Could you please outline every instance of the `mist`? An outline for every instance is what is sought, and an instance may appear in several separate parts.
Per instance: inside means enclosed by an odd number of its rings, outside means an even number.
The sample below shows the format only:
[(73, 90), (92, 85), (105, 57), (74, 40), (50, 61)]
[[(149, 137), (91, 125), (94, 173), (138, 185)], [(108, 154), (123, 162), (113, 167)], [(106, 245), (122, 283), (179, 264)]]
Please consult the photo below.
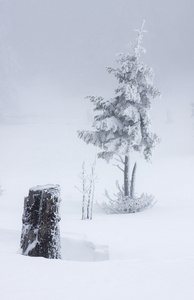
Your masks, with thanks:
[[(194, 254), (193, 217), (194, 123), (192, 108), (194, 90), (194, 31), (193, 20), (194, 2), (190, 0), (56, 0), (0, 0), (0, 158), (1, 162), (0, 173), (0, 298), (8, 300), (60, 299), (85, 300), (129, 299), (172, 300), (193, 299)], [(77, 130), (91, 130), (94, 114), (93, 108), (86, 96), (101, 96), (107, 99), (114, 97), (114, 92), (118, 85), (117, 80), (105, 70), (107, 66), (116, 67), (116, 53), (127, 53), (129, 44), (135, 40), (137, 31), (141, 26), (144, 19), (146, 32), (141, 45), (147, 50), (146, 54), (142, 54), (140, 60), (155, 70), (154, 86), (161, 91), (162, 96), (153, 100), (150, 112), (152, 123), (151, 130), (162, 139), (154, 151), (149, 164), (139, 152), (130, 154), (129, 172), (131, 179), (128, 186), (133, 187), (133, 197), (121, 195), (124, 173), (117, 161), (112, 160), (108, 165), (103, 159), (96, 159), (99, 149), (78, 138)], [(62, 260), (49, 260), (21, 255), (19, 248), (22, 227), (32, 235), (29, 251), (38, 244), (39, 226), (34, 230), (30, 223), (24, 223), (26, 218), (23, 213), (24, 204), (30, 188), (48, 184), (58, 184), (61, 189), (61, 218), (60, 227), (62, 246)], [(28, 210), (29, 219), (39, 219), (46, 229), (45, 217), (41, 219), (44, 208), (38, 211), (37, 199)], [(81, 220), (82, 207), (87, 197), (93, 204), (93, 220)], [(114, 210), (115, 214), (107, 215), (102, 207), (104, 202), (115, 208), (113, 202), (105, 196), (105, 188), (116, 204), (123, 198), (121, 210)], [(129, 215), (128, 199), (136, 209)], [(148, 206), (141, 206), (142, 199), (149, 199)], [(95, 165), (95, 175), (91, 176), (91, 167)], [(137, 172), (132, 172), (135, 161), (137, 164)], [(50, 216), (55, 212), (59, 220), (55, 205)], [(85, 162), (85, 175), (83, 179), (83, 162)], [(48, 240), (54, 234), (52, 229)], [(142, 211), (143, 207), (152, 209)], [(135, 178), (135, 185), (131, 183)]]
[(193, 153), (193, 121), (191, 117), (191, 107), (193, 91), (193, 79), (194, 60), (192, 59), (194, 47), (193, 22), (193, 4), (190, 0), (182, 1), (137, 1), (117, 0), (113, 2), (108, 0), (91, 1), (87, 0), (83, 1), (57, 0), (53, 1), (21, 0), (1, 0), (0, 27), (2, 68), (1, 73), (3, 80), (1, 103), (1, 115), (9, 119), (17, 118), (26, 122), (38, 117), (63, 118), (68, 122), (76, 123), (77, 127), (91, 125), (92, 119), (92, 107), (84, 98), (88, 95), (100, 95), (106, 98), (114, 95), (114, 91), (117, 86), (116, 80), (106, 72), (105, 67), (115, 65), (116, 53), (127, 52), (129, 43), (134, 41), (136, 34), (135, 30), (140, 27), (144, 19), (146, 31), (143, 40), (143, 45), (148, 52), (142, 55), (142, 61), (151, 66), (155, 71), (155, 84), (162, 93), (161, 99), (155, 99), (151, 113), (153, 124), (153, 130), (159, 134), (162, 140), (160, 151), (161, 155), (174, 152)]

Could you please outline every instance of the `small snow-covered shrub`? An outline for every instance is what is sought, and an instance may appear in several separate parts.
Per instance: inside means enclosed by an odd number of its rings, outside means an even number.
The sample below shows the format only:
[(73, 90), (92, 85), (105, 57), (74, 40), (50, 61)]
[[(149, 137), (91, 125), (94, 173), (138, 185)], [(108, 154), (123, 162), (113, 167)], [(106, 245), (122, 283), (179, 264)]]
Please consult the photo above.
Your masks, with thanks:
[(114, 213), (119, 214), (123, 214), (140, 212), (146, 209), (153, 207), (153, 206), (156, 202), (153, 195), (148, 195), (143, 193), (140, 197), (134, 196), (133, 197), (133, 198), (129, 196), (128, 197), (124, 196), (124, 190), (119, 185), (116, 181), (116, 185), (118, 189), (118, 193), (115, 195), (115, 199), (112, 199), (109, 195), (106, 189), (105, 191), (105, 195), (108, 199), (108, 203), (103, 201), (102, 205), (103, 209), (109, 214), (113, 214)]

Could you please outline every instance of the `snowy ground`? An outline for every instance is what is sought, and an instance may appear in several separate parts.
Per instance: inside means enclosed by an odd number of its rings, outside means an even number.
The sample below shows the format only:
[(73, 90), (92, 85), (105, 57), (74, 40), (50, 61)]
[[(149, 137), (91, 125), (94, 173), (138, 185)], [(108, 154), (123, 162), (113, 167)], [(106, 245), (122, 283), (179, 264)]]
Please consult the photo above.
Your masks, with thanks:
[[(14, 121), (1, 125), (0, 137), (1, 141), (0, 155), (1, 159), (0, 179), (4, 192), (0, 199), (0, 299), (5, 300), (57, 299), (76, 300), (117, 300), (121, 299), (146, 300), (194, 300), (194, 210), (193, 185), (194, 155), (157, 156), (152, 164), (139, 163), (136, 188), (139, 192), (143, 191), (154, 194), (157, 202), (153, 208), (144, 212), (130, 215), (106, 215), (99, 207), (95, 205), (94, 219), (90, 221), (81, 221), (81, 194), (73, 187), (78, 184), (77, 175), (81, 170), (81, 164), (84, 159), (89, 165), (93, 161), (95, 154), (94, 148), (86, 147), (76, 136), (76, 126), (56, 119), (44, 122), (33, 120), (29, 123)], [(61, 186), (62, 199), (61, 212), (62, 219), (60, 224), (62, 239), (74, 237), (76, 242), (71, 244), (72, 250), (77, 256), (77, 260), (49, 260), (42, 258), (33, 258), (20, 255), (18, 251), (21, 231), (21, 219), (23, 208), (23, 199), (28, 193), (28, 189), (34, 185), (58, 182)], [(97, 174), (99, 178), (96, 187), (96, 198), (99, 202), (104, 200), (102, 195), (105, 187), (111, 192), (119, 171), (99, 160), (97, 164)], [(109, 247), (109, 260), (103, 261), (86, 261), (82, 247), (83, 253), (79, 253), (81, 244), (84, 240)]]

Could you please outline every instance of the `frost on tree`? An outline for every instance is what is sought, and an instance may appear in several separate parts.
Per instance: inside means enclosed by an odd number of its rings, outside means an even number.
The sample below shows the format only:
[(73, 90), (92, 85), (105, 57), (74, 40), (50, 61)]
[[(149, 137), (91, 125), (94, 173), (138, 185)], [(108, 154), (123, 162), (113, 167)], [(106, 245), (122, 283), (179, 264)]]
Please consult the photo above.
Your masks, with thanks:
[[(106, 160), (107, 162), (114, 157), (119, 157), (119, 162), (123, 164), (123, 167), (118, 167), (124, 172), (123, 180), (124, 184), (121, 188), (123, 202), (130, 202), (133, 197), (134, 191), (134, 180), (130, 178), (130, 157), (131, 153), (136, 152), (142, 153), (145, 159), (149, 160), (152, 154), (153, 149), (159, 140), (157, 135), (151, 132), (150, 127), (151, 122), (149, 112), (151, 105), (151, 100), (160, 95), (159, 90), (153, 86), (154, 74), (153, 69), (140, 61), (140, 54), (146, 50), (141, 46), (144, 30), (144, 21), (141, 29), (137, 30), (138, 34), (135, 43), (130, 45), (130, 52), (119, 55), (117, 60), (118, 68), (107, 67), (107, 71), (115, 76), (119, 82), (113, 98), (107, 100), (101, 97), (90, 96), (86, 97), (93, 103), (95, 114), (93, 125), (94, 131), (78, 131), (78, 136), (88, 144), (92, 144), (100, 148), (101, 152), (98, 153), (98, 157)], [(131, 212), (127, 207), (124, 212)]]
[(57, 259), (61, 258), (60, 232), (59, 225), (60, 218), (59, 214), (60, 196), (60, 189), (59, 185), (48, 185), (44, 186), (38, 186), (29, 190), (29, 195), (25, 198), (24, 203), (24, 209), (22, 222), (23, 222), (22, 230), (21, 241), (22, 254), (30, 256), (39, 256), (52, 259)]

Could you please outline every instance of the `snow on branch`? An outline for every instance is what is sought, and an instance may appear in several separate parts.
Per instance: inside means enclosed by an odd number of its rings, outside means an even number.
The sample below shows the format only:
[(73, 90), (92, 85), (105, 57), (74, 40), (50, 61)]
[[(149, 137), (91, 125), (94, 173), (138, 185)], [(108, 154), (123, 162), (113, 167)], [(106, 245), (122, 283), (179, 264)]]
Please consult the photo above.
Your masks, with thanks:
[[(152, 152), (159, 140), (158, 136), (151, 131), (151, 119), (149, 115), (149, 111), (151, 107), (152, 100), (161, 94), (154, 84), (154, 72), (152, 68), (140, 61), (140, 53), (146, 51), (142, 46), (143, 34), (146, 32), (144, 28), (145, 22), (144, 20), (141, 27), (137, 32), (138, 33), (134, 43), (130, 45), (130, 51), (118, 55), (116, 60), (118, 68), (108, 67), (106, 68), (109, 73), (114, 75), (118, 81), (118, 85), (115, 91), (114, 97), (107, 99), (100, 97), (91, 96), (87, 97), (94, 105), (94, 109), (97, 113), (94, 117), (92, 126), (95, 131), (78, 131), (78, 136), (88, 144), (92, 144), (101, 149), (97, 156), (108, 162), (112, 159), (119, 156), (123, 157), (121, 161), (116, 161), (115, 165), (120, 171), (124, 172), (124, 194), (121, 193), (121, 189), (119, 189), (119, 194), (116, 201), (121, 204), (121, 211), (131, 212), (144, 209), (142, 207), (148, 207), (152, 201), (152, 196), (148, 196), (144, 194), (139, 198), (134, 198), (134, 188), (131, 189), (131, 194), (129, 194), (130, 184), (134, 186), (136, 166), (132, 174), (130, 174), (130, 170), (129, 161), (131, 153), (136, 152), (144, 156), (145, 160), (151, 160)], [(112, 206), (118, 211), (118, 206), (115, 206), (115, 202), (111, 199), (106, 191), (106, 194)]]
[(152, 208), (156, 202), (153, 195), (148, 195), (143, 193), (140, 197), (130, 198), (132, 197), (124, 197), (122, 192), (120, 191), (118, 192), (117, 197), (116, 199), (111, 198), (107, 191), (105, 191), (105, 195), (108, 199), (108, 203), (103, 201), (102, 206), (103, 208), (107, 214), (124, 214), (141, 212), (149, 208)]

